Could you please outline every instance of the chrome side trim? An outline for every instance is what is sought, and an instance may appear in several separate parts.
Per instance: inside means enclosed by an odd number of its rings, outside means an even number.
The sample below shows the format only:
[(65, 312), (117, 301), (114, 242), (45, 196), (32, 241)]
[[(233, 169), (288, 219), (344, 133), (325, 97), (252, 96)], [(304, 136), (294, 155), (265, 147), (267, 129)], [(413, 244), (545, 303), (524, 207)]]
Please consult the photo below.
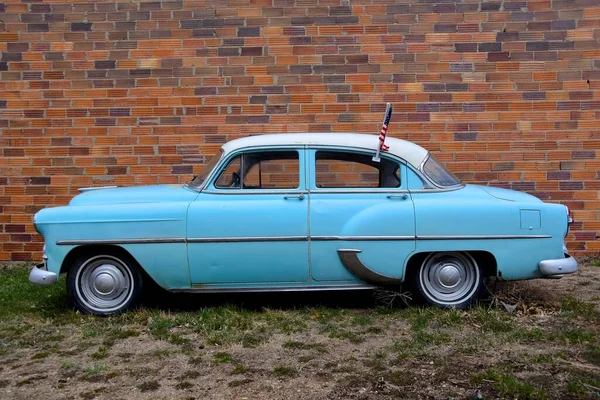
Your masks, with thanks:
[(134, 239), (84, 239), (64, 240), (60, 240), (55, 243), (58, 245), (82, 245), (99, 244), (103, 245), (124, 244), (146, 244), (169, 243), (185, 243), (187, 239), (183, 238), (136, 238)]
[(552, 235), (451, 235), (429, 236), (426, 235), (422, 236), (416, 236), (416, 240), (484, 240), (509, 239), (541, 239), (552, 238)]
[(242, 237), (220, 238), (188, 238), (187, 241), (189, 243), (221, 243), (244, 242), (273, 242), (296, 241), (308, 241), (308, 236), (282, 236), (278, 237)]
[[(180, 218), (153, 218), (155, 219), (150, 218), (144, 219), (92, 219), (84, 221), (89, 224), (94, 224), (117, 223), (123, 223), (136, 222), (140, 223), (144, 222), (160, 222), (181, 221), (184, 219)], [(82, 224), (81, 220), (67, 220), (61, 221), (61, 225), (68, 224)]]
[(317, 235), (315, 236), (304, 236), (240, 237), (219, 237), (197, 238), (139, 238), (117, 239), (69, 239), (56, 241), (56, 245), (94, 245), (143, 244), (182, 243), (228, 243), (251, 242), (273, 242), (314, 241), (395, 241), (418, 240), (486, 240), (509, 239), (540, 239), (551, 238), (551, 235), (451, 235), (429, 236), (359, 236)]
[(400, 279), (380, 274), (370, 269), (362, 263), (358, 257), (358, 254), (362, 252), (362, 250), (354, 249), (338, 249), (337, 251), (341, 262), (349, 272), (361, 280), (374, 285), (391, 286), (399, 286), (403, 281)]
[(359, 284), (352, 284), (313, 286), (284, 286), (262, 287), (225, 288), (205, 286), (201, 284), (193, 284), (192, 288), (182, 289), (166, 289), (170, 292), (179, 293), (242, 293), (265, 292), (301, 292), (324, 291), (353, 290), (371, 290), (377, 288), (374, 286)]
[(311, 241), (332, 241), (336, 240), (351, 241), (379, 241), (424, 240), (471, 240), (522, 239), (536, 239), (551, 238), (551, 235), (448, 235), (430, 236), (424, 235), (422, 236), (311, 236)]
[(415, 236), (337, 236), (333, 235), (331, 236), (311, 236), (310, 239), (312, 241), (334, 241), (338, 240), (347, 241), (386, 241), (415, 240)]

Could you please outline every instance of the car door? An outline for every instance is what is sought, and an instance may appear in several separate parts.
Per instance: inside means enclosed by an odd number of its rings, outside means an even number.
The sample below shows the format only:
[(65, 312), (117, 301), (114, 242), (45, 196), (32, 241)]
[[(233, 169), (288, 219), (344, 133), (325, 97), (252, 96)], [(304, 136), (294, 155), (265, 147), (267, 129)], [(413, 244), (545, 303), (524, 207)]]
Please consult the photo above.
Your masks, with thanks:
[(267, 150), (247, 150), (227, 156), (221, 164), (220, 171), (190, 206), (188, 213), (187, 239), (191, 281), (193, 285), (207, 285), (256, 284), (301, 282), (309, 279), (308, 256), (308, 204), (305, 186), (305, 151), (298, 148), (278, 148)]
[(372, 284), (397, 284), (403, 277), (405, 263), (408, 257), (415, 249), (415, 223), (413, 202), (407, 189), (406, 164), (383, 154), (380, 162), (372, 161), (373, 153), (341, 149), (312, 148), (308, 150), (310, 218), (310, 256), (312, 277), (318, 281), (365, 281)]

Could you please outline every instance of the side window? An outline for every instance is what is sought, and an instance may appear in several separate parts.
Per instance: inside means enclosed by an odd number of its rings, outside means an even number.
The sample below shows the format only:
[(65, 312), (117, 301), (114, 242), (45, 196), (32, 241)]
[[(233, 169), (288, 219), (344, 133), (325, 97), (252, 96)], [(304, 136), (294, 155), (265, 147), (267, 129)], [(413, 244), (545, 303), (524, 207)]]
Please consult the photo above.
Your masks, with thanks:
[(383, 158), (378, 162), (374, 162), (371, 155), (354, 153), (323, 151), (317, 151), (316, 156), (316, 187), (321, 188), (399, 188), (401, 183), (400, 174), (400, 165), (393, 161)]
[(215, 182), (215, 188), (226, 189), (232, 188), (239, 189), (289, 189), (298, 188), (300, 183), (300, 173), (299, 152), (290, 150), (288, 151), (275, 151), (246, 153), (233, 159), (222, 172)]

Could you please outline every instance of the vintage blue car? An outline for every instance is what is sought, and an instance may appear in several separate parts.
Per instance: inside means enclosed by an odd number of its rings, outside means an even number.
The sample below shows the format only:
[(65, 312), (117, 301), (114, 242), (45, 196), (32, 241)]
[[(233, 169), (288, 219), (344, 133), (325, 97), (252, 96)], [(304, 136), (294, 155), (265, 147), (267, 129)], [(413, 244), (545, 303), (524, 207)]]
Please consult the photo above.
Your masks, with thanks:
[(325, 133), (261, 135), (228, 141), (198, 175), (186, 185), (165, 185), (124, 188), (86, 188), (66, 206), (43, 209), (34, 216), (35, 229), (45, 238), (43, 261), (32, 269), (29, 280), (44, 285), (54, 284), (61, 273), (66, 273), (68, 293), (77, 310), (100, 315), (117, 314), (136, 305), (144, 288), (151, 280), (166, 290), (180, 292), (239, 292), (373, 289), (377, 287), (399, 288), (402, 282), (412, 282), (425, 302), (442, 307), (465, 307), (478, 297), (485, 277), (494, 276), (507, 280), (560, 277), (577, 271), (577, 261), (568, 254), (563, 242), (572, 220), (566, 206), (544, 203), (530, 195), (498, 188), (463, 184), (420, 145), (388, 137), (386, 148), (379, 146), (377, 135)]

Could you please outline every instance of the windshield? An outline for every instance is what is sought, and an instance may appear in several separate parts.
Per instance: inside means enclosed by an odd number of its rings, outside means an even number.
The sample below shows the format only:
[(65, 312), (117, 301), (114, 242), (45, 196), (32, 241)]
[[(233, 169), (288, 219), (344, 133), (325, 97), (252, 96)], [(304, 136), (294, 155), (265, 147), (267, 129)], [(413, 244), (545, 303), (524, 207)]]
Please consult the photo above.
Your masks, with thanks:
[(442, 164), (435, 159), (431, 154), (423, 166), (423, 171), (427, 177), (437, 185), (442, 187), (455, 186), (461, 184), (461, 181), (451, 172)]
[(208, 163), (204, 164), (204, 165), (200, 173), (193, 178), (187, 185), (191, 188), (197, 188), (202, 185), (207, 178), (210, 173), (214, 168), (223, 155), (222, 149), (210, 159)]

